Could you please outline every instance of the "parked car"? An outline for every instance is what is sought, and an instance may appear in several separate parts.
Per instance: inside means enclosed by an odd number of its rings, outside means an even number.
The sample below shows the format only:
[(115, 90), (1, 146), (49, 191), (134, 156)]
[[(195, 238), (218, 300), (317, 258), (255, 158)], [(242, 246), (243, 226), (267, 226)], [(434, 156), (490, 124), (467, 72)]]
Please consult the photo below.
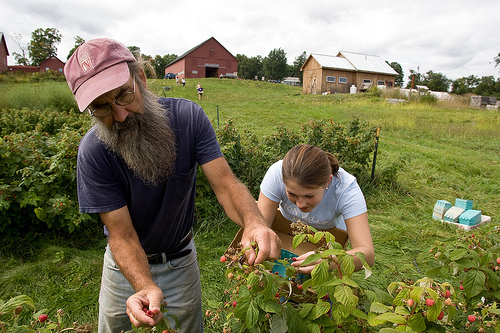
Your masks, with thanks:
[(166, 73), (164, 77), (164, 79), (175, 79), (176, 75), (173, 73)]

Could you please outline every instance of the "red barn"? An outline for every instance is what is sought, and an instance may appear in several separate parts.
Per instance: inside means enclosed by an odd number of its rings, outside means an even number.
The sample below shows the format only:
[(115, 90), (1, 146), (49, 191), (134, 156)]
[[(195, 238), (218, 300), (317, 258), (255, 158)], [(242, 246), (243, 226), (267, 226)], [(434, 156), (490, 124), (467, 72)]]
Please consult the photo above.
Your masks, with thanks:
[(39, 71), (40, 73), (44, 73), (50, 70), (58, 73), (63, 74), (63, 70), (65, 63), (63, 62), (55, 56), (52, 56), (47, 59), (41, 62), (39, 66)]
[(213, 37), (191, 49), (166, 66), (165, 73), (173, 73), (180, 78), (204, 78), (226, 76), (233, 77), (237, 77), (238, 60), (223, 46)]
[(0, 73), (2, 73), (8, 70), (7, 57), (9, 54), (5, 40), (3, 32), (0, 32)]

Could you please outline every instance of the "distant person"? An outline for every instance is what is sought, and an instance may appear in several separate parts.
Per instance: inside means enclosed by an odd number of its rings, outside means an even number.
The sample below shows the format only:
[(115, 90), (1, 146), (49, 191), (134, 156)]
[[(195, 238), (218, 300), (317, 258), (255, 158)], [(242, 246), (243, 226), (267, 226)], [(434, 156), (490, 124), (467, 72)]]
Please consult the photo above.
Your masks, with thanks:
[(185, 87), (186, 81), (184, 77), (183, 77), (181, 81), (182, 81), (182, 86)]
[[(258, 255), (250, 246), (247, 256), (249, 265), (261, 263), (267, 258), (279, 258), (280, 240), (266, 224), (247, 188), (234, 176), (223, 156), (211, 123), (200, 106), (185, 99), (157, 98), (147, 87), (147, 80), (142, 65), (124, 45), (111, 39), (102, 38), (89, 41), (79, 46), (68, 60), (64, 68), (65, 77), (81, 111), (89, 111), (94, 124), (80, 142), (77, 160), (77, 186), (80, 211), (84, 213), (97, 213), (104, 224), (108, 242), (105, 253), (99, 300), (99, 333), (129, 331), (132, 327), (153, 326), (162, 320), (161, 303), (166, 300), (168, 313), (178, 318), (181, 332), (202, 332), (203, 326), (200, 275), (192, 229), (194, 217), (197, 167), (201, 166), (223, 208), (231, 219), (243, 227), (243, 245), (249, 247), (251, 242), (257, 242), (259, 249)], [(149, 317), (143, 309), (151, 311)]]
[[(339, 163), (333, 155), (314, 146), (308, 145), (298, 145), (290, 150), (283, 159), (273, 164), (264, 176), (258, 201), (258, 206), (270, 227), (278, 207), (285, 218), (293, 222), (300, 221), (317, 229), (327, 229), (335, 227), (347, 231), (349, 240), (352, 248), (346, 252), (353, 255), (357, 252), (364, 253), (366, 261), (370, 266), (374, 264), (374, 248), (368, 221), (366, 203), (362, 192), (357, 183), (356, 178), (339, 167)], [(314, 267), (319, 261), (312, 263), (307, 266), (300, 266), (308, 256), (315, 252), (308, 252), (298, 257), (292, 264), (303, 274), (310, 274)], [(359, 258), (354, 257), (355, 269), (359, 270), (363, 267)]]
[(198, 86), (196, 86), (198, 94), (199, 99), (201, 102), (203, 94), (203, 89), (199, 81), (197, 85)]
[(177, 75), (176, 77), (176, 83), (177, 87), (179, 83), (179, 79)]

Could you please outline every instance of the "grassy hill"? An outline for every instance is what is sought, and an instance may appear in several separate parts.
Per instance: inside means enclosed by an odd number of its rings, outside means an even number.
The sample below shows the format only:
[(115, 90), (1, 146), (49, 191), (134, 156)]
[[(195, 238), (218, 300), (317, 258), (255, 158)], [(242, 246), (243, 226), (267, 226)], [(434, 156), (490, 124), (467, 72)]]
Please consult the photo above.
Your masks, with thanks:
[[(434, 204), (441, 198), (454, 203), (456, 197), (474, 200), (474, 208), (492, 217), (492, 223), (480, 228), (486, 230), (498, 224), (500, 217), (500, 112), (468, 108), (467, 103), (454, 102), (389, 104), (377, 94), (339, 95), (301, 95), (301, 88), (263, 82), (225, 79), (188, 80), (185, 87), (177, 86), (174, 80), (156, 80), (150, 82), (150, 88), (160, 96), (185, 98), (198, 101), (195, 85), (200, 81), (205, 92), (200, 104), (215, 125), (231, 118), (240, 131), (250, 131), (260, 138), (274, 133), (277, 125), (284, 124), (288, 129), (297, 130), (310, 119), (331, 119), (337, 122), (344, 123), (356, 116), (366, 120), (371, 126), (381, 126), (376, 171), (396, 172), (398, 181), (390, 183), (370, 183), (367, 179), (361, 184), (367, 200), (369, 217), (376, 254), (376, 262), (371, 279), (366, 283), (383, 288), (398, 277), (391, 273), (394, 269), (409, 277), (422, 277), (433, 264), (433, 257), (429, 256), (428, 249), (436, 240), (453, 242), (463, 231), (447, 224), (443, 225), (431, 217)], [(5, 300), (18, 294), (26, 294), (33, 297), (38, 308), (45, 308), (54, 311), (61, 307), (68, 313), (69, 321), (97, 323), (96, 317), (102, 250), (106, 240), (99, 239), (77, 249), (59, 240), (53, 240), (41, 245), (27, 258), (10, 257), (8, 249), (2, 249), (0, 260), (1, 298)], [(237, 230), (236, 224), (222, 217), (216, 221), (201, 225), (196, 236), (202, 277), (204, 304), (211, 299), (220, 300), (225, 286), (223, 265), (218, 260)], [(65, 95), (71, 94), (64, 83), (54, 83)], [(1, 88), (8, 93), (10, 88), (3, 84)], [(172, 89), (164, 91), (167, 86)]]

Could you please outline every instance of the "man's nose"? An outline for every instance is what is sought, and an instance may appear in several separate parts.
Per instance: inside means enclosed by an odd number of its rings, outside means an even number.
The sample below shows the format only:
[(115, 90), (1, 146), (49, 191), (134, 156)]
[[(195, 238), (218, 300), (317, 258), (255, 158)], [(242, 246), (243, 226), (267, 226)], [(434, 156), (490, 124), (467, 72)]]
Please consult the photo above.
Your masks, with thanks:
[(125, 121), (125, 120), (129, 114), (125, 106), (120, 106), (115, 103), (116, 104), (111, 105), (113, 117), (115, 121), (121, 122)]

